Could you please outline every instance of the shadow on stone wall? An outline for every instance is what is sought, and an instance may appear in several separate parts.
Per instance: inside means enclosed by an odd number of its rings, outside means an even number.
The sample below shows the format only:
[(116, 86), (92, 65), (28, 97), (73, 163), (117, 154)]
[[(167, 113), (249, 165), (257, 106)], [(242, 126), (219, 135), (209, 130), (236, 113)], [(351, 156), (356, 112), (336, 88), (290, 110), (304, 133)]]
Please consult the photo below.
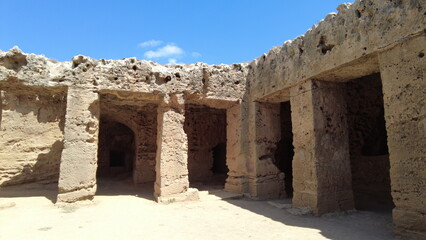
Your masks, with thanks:
[(1, 104), (0, 109), (0, 127), (1, 125), (1, 120), (8, 120), (6, 119), (2, 119), (3, 112), (4, 110), (17, 112), (23, 115), (32, 114), (37, 117), (37, 122), (41, 123), (58, 122), (58, 126), (63, 133), (64, 133), (66, 105), (66, 100), (67, 92), (65, 88), (47, 88), (30, 86), (32, 87), (25, 86), (18, 84), (9, 89), (7, 88), (2, 89), (2, 96), (0, 96), (0, 100)]
[[(39, 196), (45, 196), (53, 202), (56, 200), (56, 194), (51, 194), (51, 186), (57, 193), (57, 183), (59, 176), (59, 169), (63, 147), (63, 137), (65, 120), (66, 104), (66, 88), (62, 87), (56, 88), (35, 87), (24, 86), (18, 83), (12, 83), (3, 86), (0, 99), (1, 105), (1, 124), (0, 135), (4, 140), (0, 146), (3, 150), (1, 154), (7, 156), (0, 168), (0, 174), (2, 178), (1, 184), (0, 197)], [(44, 188), (50, 188), (46, 193), (33, 191), (34, 184), (42, 184)], [(19, 184), (23, 186), (13, 186)]]
[[(19, 174), (6, 181), (1, 184), (0, 197), (20, 197), (43, 196), (47, 198), (54, 203), (56, 202), (57, 190), (57, 184), (59, 177), (59, 172), (61, 156), (63, 148), (63, 141), (56, 140), (52, 145), (48, 153), (40, 153), (34, 165), (26, 164)], [(37, 188), (33, 187), (38, 184)]]

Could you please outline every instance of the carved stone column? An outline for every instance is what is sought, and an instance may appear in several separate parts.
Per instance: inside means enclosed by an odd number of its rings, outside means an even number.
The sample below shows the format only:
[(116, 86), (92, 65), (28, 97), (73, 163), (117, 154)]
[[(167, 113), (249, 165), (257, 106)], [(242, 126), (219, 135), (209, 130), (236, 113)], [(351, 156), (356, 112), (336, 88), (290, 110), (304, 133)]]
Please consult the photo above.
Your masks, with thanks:
[(185, 108), (182, 96), (173, 95), (158, 107), (157, 118), (158, 127), (157, 128), (157, 145), (156, 168), (156, 174), (155, 191), (154, 195), (158, 202), (169, 202), (190, 200), (194, 200), (198, 199), (198, 193), (196, 189), (189, 189), (188, 170), (188, 158), (187, 154), (188, 148), (187, 136), (184, 130), (184, 125), (185, 117), (184, 112)]
[(244, 110), (242, 104), (237, 104), (227, 110), (227, 145), (226, 162), (229, 170), (228, 174), (228, 178), (226, 179), (225, 190), (232, 192), (239, 193), (244, 193), (248, 191), (247, 178), (247, 174), (245, 152), (243, 138), (246, 137), (244, 122)]
[(251, 102), (248, 118), (249, 130), (248, 128), (249, 135), (248, 136), (249, 152), (247, 160), (247, 167), (249, 179), (248, 182), (250, 196), (254, 199), (271, 199), (283, 197), (285, 196), (284, 182), (284, 173), (282, 173), (274, 163), (275, 152), (277, 148), (277, 144), (281, 138), (280, 123), (280, 108), (279, 104), (273, 103), (265, 103)]
[(426, 239), (426, 78), (426, 50), (425, 46), (426, 36), (421, 36), (396, 46), (392, 49), (379, 55), (379, 59), (383, 88), (385, 116), (388, 139), (388, 143), (390, 162), (390, 171), (392, 195), (395, 206), (393, 213), (393, 219), (396, 233), (415, 239)]
[(98, 142), (99, 118), (99, 108), (98, 93), (91, 90), (75, 88), (68, 89), (64, 134), (64, 147), (61, 158), (59, 184), (58, 182), (59, 193), (57, 202), (73, 202), (83, 200), (92, 199), (96, 191), (96, 176), (97, 164)]
[(294, 191), (293, 206), (299, 208), (310, 208), (316, 216), (325, 213), (353, 209), (354, 205), (353, 199), (348, 137), (348, 128), (346, 120), (346, 106), (339, 83), (325, 82), (311, 80), (291, 88), (291, 104), (293, 136), (293, 142), (295, 153), (293, 160), (293, 185)]

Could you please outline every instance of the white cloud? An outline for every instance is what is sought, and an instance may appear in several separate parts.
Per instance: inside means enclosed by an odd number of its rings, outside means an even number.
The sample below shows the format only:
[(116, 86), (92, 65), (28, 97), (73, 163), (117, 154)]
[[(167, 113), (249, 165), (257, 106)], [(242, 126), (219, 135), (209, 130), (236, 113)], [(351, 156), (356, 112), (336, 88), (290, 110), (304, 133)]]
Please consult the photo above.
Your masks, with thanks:
[(161, 45), (163, 42), (159, 40), (150, 40), (148, 41), (142, 42), (137, 45), (140, 47), (155, 47)]
[(184, 63), (176, 61), (178, 60), (174, 58), (169, 58), (168, 61), (168, 63), (166, 64), (171, 65), (180, 64), (184, 64)]
[(201, 57), (202, 55), (201, 54), (197, 52), (193, 52), (192, 55), (192, 57), (197, 58)]
[(171, 58), (169, 60), (168, 58), (168, 63), (166, 63), (170, 65), (177, 64), (177, 59)]
[(158, 50), (152, 51), (153, 50), (145, 52), (144, 55), (145, 57), (150, 59), (155, 58), (165, 57), (176, 56), (180, 56), (184, 54), (184, 51), (179, 47), (173, 44), (167, 44), (166, 46), (156, 49)]

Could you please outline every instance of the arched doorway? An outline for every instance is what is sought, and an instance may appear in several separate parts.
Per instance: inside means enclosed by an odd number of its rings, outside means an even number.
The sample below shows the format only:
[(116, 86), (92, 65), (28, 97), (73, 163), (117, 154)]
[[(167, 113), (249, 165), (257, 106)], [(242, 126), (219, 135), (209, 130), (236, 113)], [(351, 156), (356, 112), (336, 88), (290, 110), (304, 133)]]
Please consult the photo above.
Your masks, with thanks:
[(98, 163), (97, 178), (131, 178), (134, 165), (135, 153), (135, 137), (132, 130), (124, 124), (106, 119), (101, 118), (99, 138), (98, 159)]

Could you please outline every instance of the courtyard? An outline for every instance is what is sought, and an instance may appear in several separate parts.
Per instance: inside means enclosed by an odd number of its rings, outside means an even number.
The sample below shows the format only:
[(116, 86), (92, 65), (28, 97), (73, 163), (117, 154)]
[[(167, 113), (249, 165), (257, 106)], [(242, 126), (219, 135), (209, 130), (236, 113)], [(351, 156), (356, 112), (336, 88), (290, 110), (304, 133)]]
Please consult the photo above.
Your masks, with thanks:
[(27, 184), (3, 188), (0, 194), (0, 239), (41, 239), (45, 240), (54, 239), (175, 239), (304, 239), (328, 239), (357, 240), (402, 239), (393, 236), (392, 229), (392, 220), (390, 212), (373, 212), (363, 211), (326, 215), (318, 218), (309, 215), (297, 216), (271, 205), (269, 201), (255, 201), (242, 197), (220, 198), (223, 191), (213, 190), (211, 194), (201, 190), (199, 201), (178, 202), (171, 204), (159, 204), (155, 202), (149, 185), (142, 185), (134, 187), (131, 181), (115, 181), (111, 180), (99, 184), (99, 188), (93, 202), (85, 202), (81, 203), (55, 206), (52, 201), (56, 198), (56, 184)]

